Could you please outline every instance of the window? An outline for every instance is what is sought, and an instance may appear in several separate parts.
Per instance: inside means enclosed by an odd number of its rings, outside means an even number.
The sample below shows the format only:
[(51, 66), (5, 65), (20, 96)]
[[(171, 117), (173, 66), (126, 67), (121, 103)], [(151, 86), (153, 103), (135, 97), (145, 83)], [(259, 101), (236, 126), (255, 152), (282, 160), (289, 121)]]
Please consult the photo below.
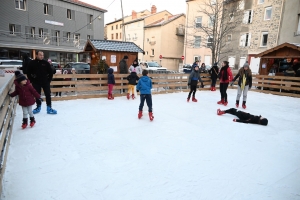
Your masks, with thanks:
[(258, 0), (258, 4), (263, 4), (264, 2), (264, 0)]
[(212, 47), (213, 43), (213, 37), (208, 37), (207, 42), (207, 47)]
[(68, 31), (66, 34), (66, 40), (69, 41), (70, 41), (71, 35), (70, 31), (69, 33)]
[(242, 35), (240, 41), (240, 46), (245, 47), (250, 46), (251, 36), (251, 34), (250, 33), (246, 33)]
[(244, 24), (248, 24), (252, 23), (253, 14), (253, 10), (246, 10), (248, 11), (244, 11), (244, 15), (243, 22)]
[(75, 20), (75, 11), (68, 9), (67, 10), (67, 19), (69, 19), (72, 20), (70, 19)]
[(238, 6), (240, 10), (243, 10), (245, 6), (245, 4), (244, 0), (242, 0), (239, 4), (239, 6)]
[(116, 25), (116, 29), (118, 29), (118, 25)]
[(113, 41), (114, 37), (114, 34), (111, 34), (111, 38)]
[(88, 29), (92, 30), (92, 26), (93, 22), (94, 18), (93, 20), (93, 15), (88, 15), (90, 14), (87, 15), (88, 21), (87, 29)]
[(213, 27), (215, 19), (215, 16), (214, 15), (210, 15), (209, 18), (208, 26), (211, 27)]
[(120, 39), (122, 39), (122, 33), (120, 33)]
[(216, 0), (211, 0), (211, 5), (215, 5), (216, 4)]
[(16, 30), (16, 26), (14, 24), (10, 24), (9, 27), (10, 33), (11, 35), (15, 35)]
[(118, 39), (118, 33), (116, 33), (116, 39)]
[(202, 17), (197, 17), (195, 21), (195, 27), (197, 28), (201, 28), (202, 26)]
[(201, 36), (194, 36), (194, 48), (200, 48), (201, 44), (200, 46), (201, 40)]
[(266, 10), (265, 11), (264, 20), (270, 20), (272, 15), (272, 7), (268, 7), (264, 9)]
[(44, 4), (44, 14), (47, 15), (49, 14), (49, 8), (48, 4)]
[(91, 36), (89, 35), (87, 35), (87, 40), (91, 39)]
[(43, 38), (44, 34), (44, 30), (41, 28), (39, 28), (39, 38)]
[(35, 27), (31, 27), (31, 37), (34, 38), (35, 36)]
[(262, 47), (266, 47), (267, 46), (268, 38), (268, 32), (262, 32), (262, 35), (261, 39), (262, 37), (261, 41), (261, 45)]
[(111, 26), (111, 30), (113, 30), (113, 26)]
[(155, 54), (154, 53), (154, 49), (150, 50), (152, 51), (152, 54), (150, 55), (154, 56)]
[(22, 10), (26, 10), (26, 0), (15, 0), (15, 3), (16, 9)]
[(74, 34), (74, 41), (79, 41), (80, 39), (80, 34)]
[(55, 34), (56, 43), (57, 42), (59, 42), (60, 35), (60, 31), (56, 31)]
[(199, 61), (200, 61), (201, 57), (202, 56), (194, 56), (194, 62)]
[(298, 24), (297, 35), (300, 35), (300, 13), (298, 16)]
[(228, 35), (227, 36), (227, 42), (228, 42), (232, 41), (232, 35), (230, 34)]

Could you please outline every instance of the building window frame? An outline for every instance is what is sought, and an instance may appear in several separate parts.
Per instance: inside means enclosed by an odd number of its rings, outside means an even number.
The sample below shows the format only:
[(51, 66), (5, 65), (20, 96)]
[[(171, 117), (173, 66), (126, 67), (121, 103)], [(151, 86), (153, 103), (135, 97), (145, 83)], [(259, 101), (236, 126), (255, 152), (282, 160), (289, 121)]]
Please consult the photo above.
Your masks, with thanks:
[(227, 43), (228, 42), (231, 42), (232, 40), (232, 34), (228, 34), (226, 38)]
[(116, 33), (116, 39), (118, 39), (118, 33)]
[(258, 0), (258, 4), (263, 4), (265, 0)]
[(69, 32), (67, 32), (66, 37), (66, 41), (70, 41), (71, 35), (71, 33)]
[[(272, 6), (268, 6), (270, 7), (266, 7), (264, 13), (264, 21), (271, 20), (272, 16)], [(270, 15), (268, 18), (267, 13), (269, 11), (270, 11)]]
[(240, 42), (240, 47), (249, 47), (251, 43), (251, 33), (243, 33), (245, 34), (241, 35)]
[(30, 34), (32, 38), (35, 38), (35, 27), (31, 27), (30, 30)]
[(207, 44), (206, 45), (208, 48), (212, 46), (213, 44), (213, 37), (209, 36), (208, 38), (207, 36)]
[(244, 15), (243, 22), (244, 24), (248, 24), (252, 23), (253, 15), (253, 10), (246, 10), (245, 12), (244, 10)]
[(261, 38), (260, 47), (267, 47), (268, 43), (268, 32), (262, 32), (261, 34)]
[(196, 16), (195, 23), (195, 28), (201, 28), (202, 26), (202, 16), (198, 16), (197, 18)]
[(67, 19), (72, 20), (72, 10), (71, 9), (67, 9)]
[(10, 35), (16, 35), (16, 25), (14, 24), (9, 24), (9, 29)]
[(112, 24), (111, 29), (111, 30), (115, 30), (113, 28), (114, 26)]
[(151, 56), (153, 56), (154, 58), (155, 54), (155, 50), (153, 49), (151, 49)]
[(44, 3), (44, 15), (49, 15), (49, 4)]
[(111, 34), (111, 39), (114, 40), (114, 34)]
[(209, 15), (208, 23), (208, 27), (213, 27), (214, 26), (215, 16), (213, 15)]
[(118, 28), (118, 23), (116, 26), (116, 31)]
[(298, 14), (298, 24), (297, 28), (296, 35), (300, 35), (300, 14)]
[(194, 36), (194, 48), (200, 48), (201, 46), (201, 36)]
[(15, 9), (20, 10), (26, 11), (27, 6), (26, 2), (27, 4), (26, 0), (15, 0)]
[(44, 37), (44, 29), (43, 28), (39, 28), (39, 36), (37, 37), (42, 38)]

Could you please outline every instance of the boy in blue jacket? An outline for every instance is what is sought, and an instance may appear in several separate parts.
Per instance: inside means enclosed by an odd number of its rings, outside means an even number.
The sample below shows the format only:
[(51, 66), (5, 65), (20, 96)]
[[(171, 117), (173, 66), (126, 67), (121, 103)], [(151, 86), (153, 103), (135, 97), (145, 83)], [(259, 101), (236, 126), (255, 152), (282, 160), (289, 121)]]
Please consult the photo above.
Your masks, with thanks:
[(152, 94), (151, 96), (152, 83), (151, 79), (146, 75), (148, 75), (148, 71), (147, 70), (143, 70), (142, 75), (144, 75), (140, 78), (136, 87), (140, 92), (140, 104), (139, 109), (138, 118), (141, 119), (143, 110), (145, 99), (149, 110), (149, 117), (151, 121), (155, 118), (154, 117), (152, 111)]

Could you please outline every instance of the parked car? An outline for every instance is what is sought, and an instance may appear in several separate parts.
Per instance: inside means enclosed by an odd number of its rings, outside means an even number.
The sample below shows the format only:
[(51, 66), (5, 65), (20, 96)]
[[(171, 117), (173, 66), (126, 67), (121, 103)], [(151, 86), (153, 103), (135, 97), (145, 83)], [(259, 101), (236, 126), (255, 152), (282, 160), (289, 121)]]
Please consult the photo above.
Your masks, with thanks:
[(90, 74), (90, 65), (88, 63), (78, 62), (72, 62), (67, 64), (63, 67), (63, 71), (67, 70), (69, 75), (70, 73), (71, 75), (71, 72), (72, 68), (75, 68), (76, 73), (79, 74)]
[(186, 64), (184, 65), (183, 66), (183, 72), (186, 73), (191, 73), (192, 71), (192, 64)]
[(164, 68), (157, 63), (155, 62), (141, 62), (140, 65), (142, 68), (142, 69), (146, 69), (150, 71), (167, 71), (167, 68)]

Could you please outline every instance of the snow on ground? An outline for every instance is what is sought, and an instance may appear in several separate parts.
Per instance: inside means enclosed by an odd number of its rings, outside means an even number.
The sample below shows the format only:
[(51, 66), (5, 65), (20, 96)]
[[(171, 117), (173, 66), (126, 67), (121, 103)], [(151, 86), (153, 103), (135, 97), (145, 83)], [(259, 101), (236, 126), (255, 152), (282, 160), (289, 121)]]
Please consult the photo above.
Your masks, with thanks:
[[(47, 115), (45, 103), (43, 103), (42, 112), (36, 116), (37, 123), (35, 127), (21, 130), (22, 112), (20, 107), (17, 108), (17, 114), (5, 173), (2, 199), (7, 200), (79, 200), (83, 199), (94, 200), (163, 200), (167, 199), (190, 200), (263, 200), (267, 199), (278, 200), (293, 200), (300, 199), (300, 137), (299, 124), (300, 118), (299, 99), (249, 92), (248, 96), (247, 111), (254, 114), (261, 114), (269, 119), (269, 126), (236, 123), (231, 120), (235, 118), (230, 115), (217, 116), (216, 111), (220, 106), (215, 103), (219, 100), (219, 92), (202, 91), (197, 93), (198, 103), (186, 102), (187, 93), (153, 95), (154, 112), (155, 120), (150, 122), (145, 108), (143, 119), (137, 120), (139, 99), (127, 101), (126, 97), (115, 98), (114, 102), (106, 99), (94, 99), (53, 102), (53, 107), (59, 111), (57, 116)], [(234, 106), (236, 90), (229, 90), (229, 104), (227, 108)]]

